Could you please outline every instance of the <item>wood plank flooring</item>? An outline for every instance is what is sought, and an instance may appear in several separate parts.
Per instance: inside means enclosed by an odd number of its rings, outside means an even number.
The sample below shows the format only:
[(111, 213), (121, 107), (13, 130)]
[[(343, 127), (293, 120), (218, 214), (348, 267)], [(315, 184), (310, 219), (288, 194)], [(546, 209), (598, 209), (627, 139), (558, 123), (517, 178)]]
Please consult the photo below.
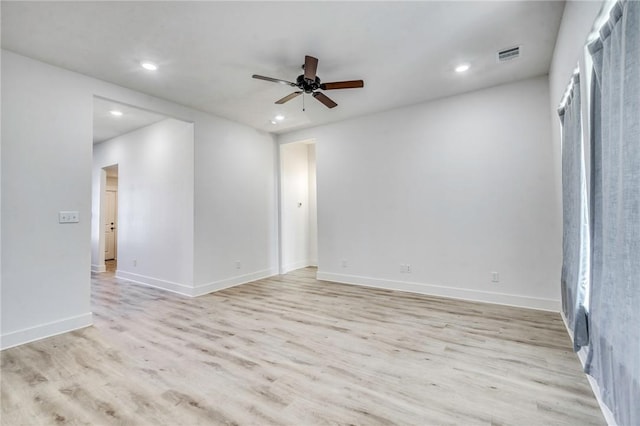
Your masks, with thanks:
[(1, 352), (1, 425), (77, 424), (106, 425), (315, 425), (336, 424), (389, 425), (603, 425), (604, 421), (558, 314), (316, 281), (313, 267), (192, 299), (115, 279), (112, 272), (93, 275), (94, 326)]

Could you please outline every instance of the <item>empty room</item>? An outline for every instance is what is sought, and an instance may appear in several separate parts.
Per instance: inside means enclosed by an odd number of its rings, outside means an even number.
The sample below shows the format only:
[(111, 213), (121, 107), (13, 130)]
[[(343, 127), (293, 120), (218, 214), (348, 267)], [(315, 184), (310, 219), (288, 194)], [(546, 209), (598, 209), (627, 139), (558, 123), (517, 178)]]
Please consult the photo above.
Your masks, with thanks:
[(640, 426), (640, 2), (636, 1), (254, 1), (1, 2), (0, 425), (601, 425)]

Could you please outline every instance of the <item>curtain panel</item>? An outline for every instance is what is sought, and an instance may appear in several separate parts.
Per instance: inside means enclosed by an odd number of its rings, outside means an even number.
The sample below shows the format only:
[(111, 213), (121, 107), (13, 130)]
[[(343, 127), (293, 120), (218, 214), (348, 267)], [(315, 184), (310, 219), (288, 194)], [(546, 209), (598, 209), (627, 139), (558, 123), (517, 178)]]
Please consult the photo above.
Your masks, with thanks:
[(607, 23), (600, 32), (600, 38), (589, 46), (594, 62), (594, 76), (592, 92), (591, 128), (592, 238), (591, 269), (591, 291), (589, 313), (589, 325), (590, 339), (586, 370), (598, 382), (603, 400), (612, 412), (619, 425), (640, 426), (640, 1), (629, 1), (616, 4)]
[(582, 148), (582, 133), (580, 79), (578, 73), (572, 78), (565, 104), (558, 112), (562, 125), (562, 190), (563, 212), (563, 257), (561, 275), (562, 308), (569, 327), (572, 331), (574, 340), (574, 349), (577, 350), (588, 343), (587, 320), (584, 304), (586, 284), (585, 272), (586, 268), (586, 254), (583, 249), (585, 244), (581, 230), (584, 223), (583, 212), (586, 208), (584, 174)]

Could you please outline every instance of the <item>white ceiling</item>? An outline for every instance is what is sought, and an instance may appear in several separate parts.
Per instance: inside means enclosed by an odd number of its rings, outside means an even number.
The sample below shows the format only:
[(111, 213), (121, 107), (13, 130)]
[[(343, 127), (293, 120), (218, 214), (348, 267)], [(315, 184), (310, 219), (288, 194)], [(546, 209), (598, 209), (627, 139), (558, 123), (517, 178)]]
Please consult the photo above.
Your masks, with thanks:
[[(75, 71), (276, 133), (345, 119), (544, 74), (548, 72), (564, 2), (524, 1), (420, 2), (184, 2), (17, 2), (1, 1), (2, 48)], [(293, 91), (288, 86), (252, 79), (254, 73), (292, 81), (298, 76), (306, 54), (319, 58), (318, 74), (324, 82), (357, 79), (366, 81), (363, 89), (336, 90), (324, 92), (340, 105), (330, 110), (309, 96), (305, 96), (306, 112), (302, 111), (302, 96), (280, 107), (273, 102)], [(495, 51), (515, 45), (522, 45), (522, 58), (498, 65)], [(138, 67), (141, 60), (155, 61), (160, 69), (150, 73)], [(462, 76), (452, 70), (460, 62), (469, 62), (472, 68)], [(285, 120), (273, 126), (270, 121), (278, 113), (285, 115)]]
[[(167, 118), (166, 116), (137, 108), (110, 100), (94, 97), (93, 122), (93, 143), (96, 144), (147, 126)], [(123, 114), (120, 116), (115, 116), (110, 112), (115, 110)]]

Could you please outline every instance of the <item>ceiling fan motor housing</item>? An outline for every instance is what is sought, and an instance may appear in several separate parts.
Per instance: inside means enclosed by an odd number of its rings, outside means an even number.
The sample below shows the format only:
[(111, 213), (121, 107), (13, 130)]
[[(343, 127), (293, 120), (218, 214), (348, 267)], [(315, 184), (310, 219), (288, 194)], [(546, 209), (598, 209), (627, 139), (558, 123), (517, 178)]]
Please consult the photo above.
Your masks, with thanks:
[(308, 94), (320, 88), (321, 80), (317, 75), (314, 81), (306, 79), (305, 78), (303, 73), (297, 77), (296, 83), (298, 88), (299, 88)]

